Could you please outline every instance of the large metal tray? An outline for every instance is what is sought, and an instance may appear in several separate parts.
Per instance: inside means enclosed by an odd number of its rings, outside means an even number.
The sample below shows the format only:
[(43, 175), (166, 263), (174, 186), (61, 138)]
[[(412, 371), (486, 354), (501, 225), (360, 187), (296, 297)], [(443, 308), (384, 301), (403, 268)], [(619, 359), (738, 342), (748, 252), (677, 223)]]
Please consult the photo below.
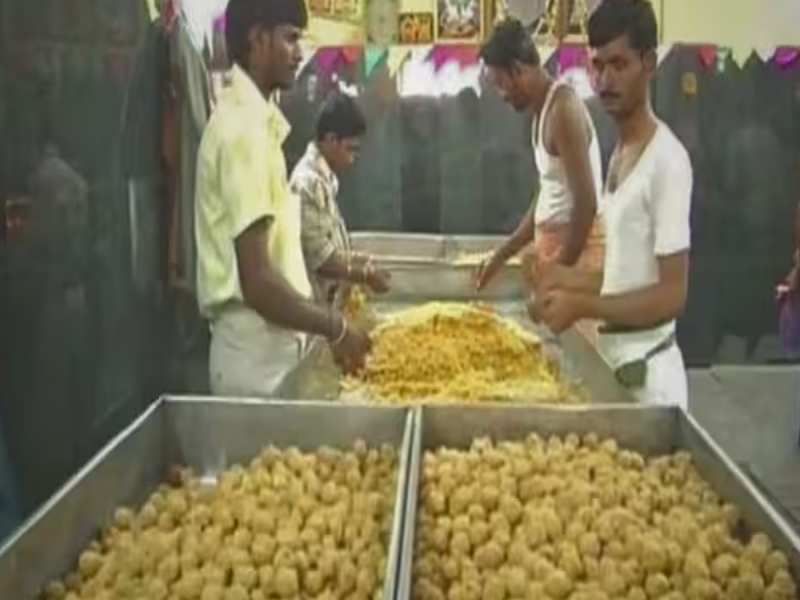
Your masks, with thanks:
[(490, 251), (501, 245), (507, 238), (503, 236), (491, 235), (444, 235), (378, 232), (358, 232), (351, 235), (352, 246), (354, 250), (376, 255), (376, 257), (391, 256), (456, 261), (465, 254), (480, 253)]
[[(528, 317), (523, 303), (524, 293), (519, 266), (508, 265), (486, 291), (476, 292), (474, 285), (474, 267), (454, 264), (455, 260), (465, 253), (485, 252), (497, 247), (505, 239), (500, 236), (454, 236), (415, 234), (360, 232), (352, 235), (353, 249), (375, 255), (392, 273), (392, 290), (374, 304), (378, 313), (388, 313), (432, 300), (469, 302), (476, 301), (488, 303), (501, 314), (532, 330), (544, 340), (547, 351), (558, 363), (567, 381), (586, 391), (592, 403), (630, 403), (636, 401), (634, 396), (618, 383), (610, 367), (591, 343), (574, 329), (556, 337), (546, 329), (533, 325)], [(338, 397), (340, 373), (333, 367), (321, 343), (312, 344), (310, 353), (289, 375), (281, 388), (280, 397), (296, 398), (333, 399)], [(411, 261), (396, 260), (397, 257), (411, 257)], [(380, 257), (395, 257), (387, 261)]]
[(354, 250), (372, 255), (379, 264), (392, 272), (392, 298), (398, 300), (418, 298), (421, 290), (436, 290), (437, 297), (452, 299), (480, 299), (493, 301), (524, 297), (520, 264), (510, 262), (499, 272), (485, 290), (477, 292), (474, 285), (477, 266), (458, 262), (463, 255), (491, 251), (502, 243), (505, 238), (498, 236), (450, 236), (415, 234), (375, 233), (353, 233), (352, 242)]
[[(575, 330), (571, 330), (559, 336), (555, 336), (547, 330), (531, 322), (522, 303), (512, 300), (487, 302), (499, 315), (511, 319), (525, 329), (533, 332), (542, 339), (546, 354), (558, 365), (563, 379), (578, 393), (584, 394), (591, 403), (607, 404), (636, 402), (635, 396), (619, 384), (610, 368), (594, 346)], [(306, 356), (289, 372), (280, 386), (278, 395), (283, 398), (296, 399), (335, 400), (339, 398), (341, 373), (333, 364), (331, 356), (322, 340), (314, 340)], [(393, 291), (388, 299), (371, 303), (372, 308), (381, 316), (431, 300), (418, 294), (415, 299), (401, 300), (395, 299)], [(451, 298), (437, 296), (435, 300), (448, 300)], [(529, 398), (530, 403), (535, 403), (537, 398)]]
[(48, 581), (62, 576), (73, 567), (78, 556), (120, 505), (140, 505), (164, 479), (169, 469), (176, 464), (189, 466), (200, 476), (212, 477), (231, 465), (248, 461), (267, 444), (311, 450), (321, 446), (348, 447), (359, 437), (371, 445), (389, 443), (399, 449), (399, 468), (392, 535), (383, 597), (387, 600), (395, 597), (413, 419), (413, 413), (402, 409), (334, 406), (329, 404), (270, 402), (208, 398), (163, 398), (155, 403), (129, 427), (111, 442), (23, 526), (0, 551), (0, 597), (4, 600), (33, 600)]
[(684, 449), (690, 452), (701, 475), (724, 498), (740, 507), (744, 522), (748, 529), (767, 533), (778, 548), (786, 553), (795, 579), (800, 575), (800, 538), (776, 509), (713, 440), (691, 415), (676, 407), (637, 406), (621, 406), (551, 408), (539, 407), (426, 407), (417, 409), (406, 506), (402, 561), (398, 586), (398, 600), (412, 598), (412, 574), (414, 542), (422, 456), (425, 451), (443, 447), (467, 449), (475, 437), (490, 436), (496, 440), (521, 440), (532, 431), (544, 436), (594, 432), (603, 437), (613, 437), (624, 447), (652, 456)]

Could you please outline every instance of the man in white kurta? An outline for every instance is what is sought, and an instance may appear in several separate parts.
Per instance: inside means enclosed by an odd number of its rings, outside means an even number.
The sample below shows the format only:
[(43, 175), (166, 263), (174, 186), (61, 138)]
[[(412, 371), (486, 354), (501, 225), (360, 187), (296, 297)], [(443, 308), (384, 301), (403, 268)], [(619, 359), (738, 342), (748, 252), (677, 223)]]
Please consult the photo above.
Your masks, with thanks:
[[(689, 213), (692, 187), (692, 170), (688, 154), (680, 142), (664, 123), (658, 122), (655, 133), (634, 167), (613, 192), (607, 185), (604, 195), (605, 212), (603, 216), (607, 232), (605, 265), (601, 294), (605, 296), (619, 295), (656, 285), (659, 281), (659, 258), (676, 256), (689, 251), (690, 245)], [(670, 319), (651, 327), (633, 328), (606, 326), (600, 329), (599, 350), (615, 369), (647, 357), (647, 376), (642, 385), (631, 390), (644, 402), (687, 405), (687, 383), (681, 352), (675, 340), (675, 319)]]
[(589, 27), (592, 66), (598, 95), (618, 126), (619, 140), (610, 164), (602, 199), (606, 238), (606, 252), (602, 274), (555, 266), (542, 273), (537, 282), (537, 314), (557, 333), (583, 318), (601, 319), (605, 324), (600, 329), (599, 349), (622, 382), (644, 403), (687, 405), (687, 381), (682, 357), (675, 338), (675, 319), (684, 311), (688, 287), (692, 170), (687, 151), (668, 127), (653, 114), (650, 98), (650, 84), (657, 65), (657, 23), (649, 0), (606, 0), (591, 16)]

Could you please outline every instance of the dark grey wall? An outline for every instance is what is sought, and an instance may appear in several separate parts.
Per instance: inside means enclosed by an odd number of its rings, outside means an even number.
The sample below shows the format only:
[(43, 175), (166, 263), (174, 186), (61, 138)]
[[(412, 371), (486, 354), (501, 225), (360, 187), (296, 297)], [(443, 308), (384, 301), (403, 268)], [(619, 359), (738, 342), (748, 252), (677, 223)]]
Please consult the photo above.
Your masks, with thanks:
[[(125, 425), (163, 388), (163, 305), (159, 279), (160, 210), (158, 42), (144, 15), (144, 3), (139, 0), (2, 0), (3, 19), (0, 71), (0, 198), (6, 211), (12, 199), (22, 207), (23, 228), (4, 237), (0, 250), (0, 273), (3, 284), (0, 309), (0, 347), (3, 367), (0, 388), (0, 414), (27, 512), (36, 507), (112, 435)], [(58, 146), (65, 165), (45, 183), (31, 184), (48, 140)]]

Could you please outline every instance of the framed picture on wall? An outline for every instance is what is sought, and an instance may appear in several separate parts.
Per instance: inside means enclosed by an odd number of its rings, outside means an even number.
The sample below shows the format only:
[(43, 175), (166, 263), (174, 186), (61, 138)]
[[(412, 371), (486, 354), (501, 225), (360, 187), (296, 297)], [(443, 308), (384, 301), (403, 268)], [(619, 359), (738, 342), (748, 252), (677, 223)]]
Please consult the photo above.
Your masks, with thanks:
[(308, 12), (312, 17), (362, 24), (364, 19), (365, 11), (365, 4), (364, 0), (307, 0)]
[(398, 42), (398, 4), (397, 0), (369, 0), (367, 4), (367, 11), (366, 26), (367, 40), (369, 43), (384, 46), (395, 44)]
[[(589, 16), (594, 9), (599, 4), (600, 0), (547, 0), (545, 8), (535, 25), (535, 37), (540, 41), (546, 43), (558, 37), (562, 42), (580, 44), (587, 43), (586, 28)], [(512, 5), (518, 4), (517, 0), (512, 0), (509, 4), (509, 12), (513, 15)]]
[(333, 18), (351, 22), (363, 23), (365, 12), (365, 5), (364, 0), (333, 0)]
[(406, 13), (400, 13), (398, 17), (398, 37), (399, 43), (404, 45), (419, 44), (432, 44), (434, 41), (434, 17), (433, 13), (427, 12), (410, 12)]
[(311, 16), (318, 17), (327, 18), (333, 13), (333, 4), (332, 0), (308, 0), (308, 9)]
[(483, 3), (479, 0), (436, 0), (436, 42), (441, 43), (478, 43), (482, 40), (484, 25)]

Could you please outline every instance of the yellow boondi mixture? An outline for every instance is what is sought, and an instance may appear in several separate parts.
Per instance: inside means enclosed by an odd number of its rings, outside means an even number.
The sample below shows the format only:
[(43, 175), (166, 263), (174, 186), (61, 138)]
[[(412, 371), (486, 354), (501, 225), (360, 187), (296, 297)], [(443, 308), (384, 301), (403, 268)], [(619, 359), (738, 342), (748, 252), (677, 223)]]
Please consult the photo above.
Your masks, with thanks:
[(537, 337), (485, 308), (453, 303), (431, 303), (395, 314), (373, 331), (374, 346), (364, 371), (355, 376), (346, 378), (343, 385), (345, 392), (372, 400), (388, 402), (421, 401), (446, 401), (534, 400), (538, 402), (581, 402), (580, 398), (568, 392), (560, 380), (555, 366), (547, 358)]

